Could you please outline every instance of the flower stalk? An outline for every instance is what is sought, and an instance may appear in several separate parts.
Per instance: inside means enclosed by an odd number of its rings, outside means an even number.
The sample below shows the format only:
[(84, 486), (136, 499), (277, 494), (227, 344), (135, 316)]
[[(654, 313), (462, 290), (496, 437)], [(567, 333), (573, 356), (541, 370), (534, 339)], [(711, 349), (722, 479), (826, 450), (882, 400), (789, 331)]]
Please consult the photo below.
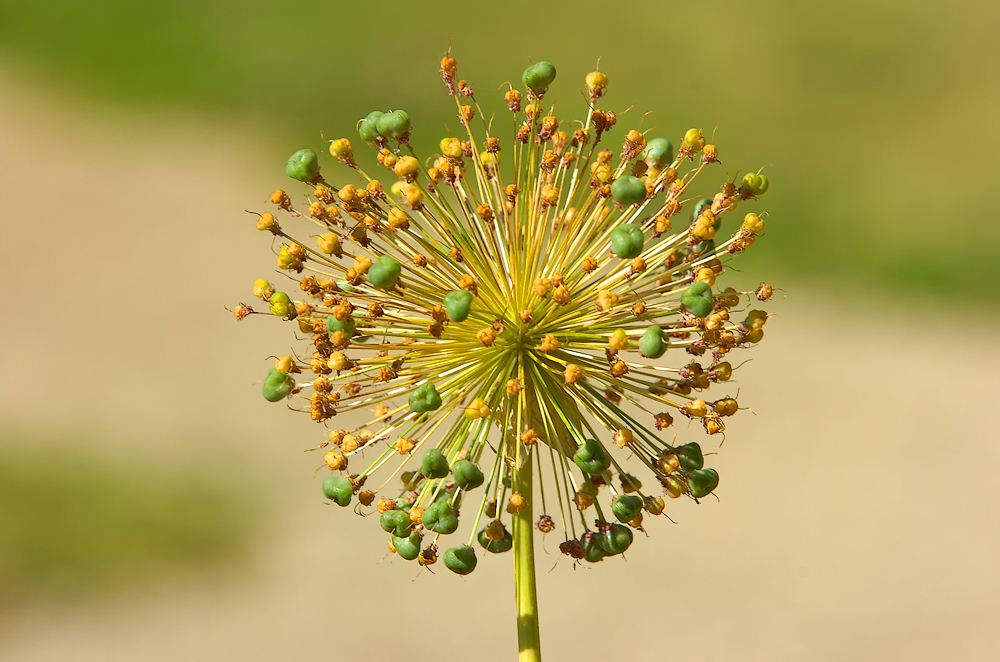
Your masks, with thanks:
[(541, 658), (534, 551), (534, 534), (532, 474), (532, 458), (528, 457), (524, 464), (518, 472), (517, 492), (527, 496), (527, 505), (523, 510), (513, 515), (512, 524), (515, 588), (517, 615), (517, 628), (519, 652), (519, 662), (540, 662)]

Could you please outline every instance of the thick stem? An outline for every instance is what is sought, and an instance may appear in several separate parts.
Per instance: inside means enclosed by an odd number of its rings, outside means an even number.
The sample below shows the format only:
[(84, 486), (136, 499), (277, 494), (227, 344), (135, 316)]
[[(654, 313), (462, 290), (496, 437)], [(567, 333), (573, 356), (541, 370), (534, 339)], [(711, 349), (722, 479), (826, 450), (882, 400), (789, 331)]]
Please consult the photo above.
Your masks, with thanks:
[(519, 649), (519, 662), (541, 662), (533, 539), (533, 500), (532, 463), (530, 456), (518, 471), (516, 491), (524, 497), (526, 504), (522, 511), (513, 515), (512, 527), (514, 566), (517, 613), (517, 626)]

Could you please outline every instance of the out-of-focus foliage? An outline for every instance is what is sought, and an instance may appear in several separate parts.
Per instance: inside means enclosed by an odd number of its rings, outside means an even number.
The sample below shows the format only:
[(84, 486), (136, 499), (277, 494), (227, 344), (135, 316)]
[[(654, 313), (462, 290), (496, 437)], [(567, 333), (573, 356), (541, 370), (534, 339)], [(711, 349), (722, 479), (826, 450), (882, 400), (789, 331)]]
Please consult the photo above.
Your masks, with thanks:
[(252, 527), (246, 501), (237, 498), (216, 479), (153, 465), (139, 467), (113, 463), (93, 455), (78, 438), (59, 446), (48, 444), (29, 450), (6, 434), (0, 437), (4, 450), (0, 470), (0, 602), (0, 609), (9, 608), (30, 596), (75, 597), (164, 579), (172, 572), (239, 560), (247, 547)]

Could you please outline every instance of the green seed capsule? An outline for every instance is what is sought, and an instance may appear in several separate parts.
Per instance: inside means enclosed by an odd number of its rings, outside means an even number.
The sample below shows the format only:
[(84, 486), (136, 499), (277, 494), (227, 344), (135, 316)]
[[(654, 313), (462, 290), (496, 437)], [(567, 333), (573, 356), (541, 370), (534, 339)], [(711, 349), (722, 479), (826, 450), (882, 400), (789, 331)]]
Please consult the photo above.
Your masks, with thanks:
[(607, 470), (611, 463), (611, 458), (600, 442), (594, 439), (587, 439), (574, 455), (573, 460), (582, 471), (589, 474), (600, 474)]
[(489, 552), (494, 553), (501, 553), (509, 551), (513, 546), (512, 535), (504, 527), (504, 537), (499, 540), (490, 540), (486, 535), (486, 527), (477, 534), (477, 539), (481, 546)]
[(391, 137), (398, 140), (402, 140), (409, 134), (411, 127), (410, 119), (407, 113), (401, 110), (396, 110), (389, 113), (383, 114), (376, 119), (376, 126), (378, 133), (387, 138)]
[(353, 487), (350, 481), (345, 477), (338, 475), (330, 475), (323, 481), (322, 488), (325, 496), (344, 508), (350, 504), (353, 493)]
[(664, 354), (667, 348), (667, 344), (664, 340), (661, 327), (654, 325), (646, 330), (640, 339), (639, 344), (640, 351), (643, 356), (649, 358), (659, 358)]
[(701, 498), (708, 495), (716, 489), (719, 483), (720, 478), (716, 470), (710, 468), (691, 472), (688, 481), (690, 495), (696, 498)]
[(283, 317), (287, 316), (291, 310), (291, 302), (288, 294), (279, 291), (272, 294), (269, 301), (269, 308), (271, 313), (278, 316)]
[(383, 530), (392, 533), (395, 529), (395, 523), (393, 518), (396, 512), (400, 512), (401, 511), (389, 510), (384, 512), (380, 516), (380, 525)]
[(596, 563), (602, 561), (607, 554), (600, 544), (600, 540), (601, 534), (588, 534), (584, 536), (583, 542), (585, 553), (584, 559), (590, 563)]
[(704, 464), (704, 459), (702, 450), (697, 442), (691, 442), (678, 447), (674, 451), (680, 462), (680, 468), (686, 471), (695, 471), (703, 468)]
[(421, 462), (421, 473), (427, 478), (436, 479), (446, 477), (449, 472), (449, 468), (447, 459), (441, 451), (435, 448), (431, 448), (425, 452)]
[(630, 528), (621, 524), (611, 524), (610, 529), (602, 534), (598, 538), (598, 542), (603, 551), (609, 556), (620, 554), (627, 550), (633, 541), (633, 534)]
[(285, 166), (285, 171), (288, 176), (302, 182), (311, 182), (318, 180), (320, 172), (318, 157), (316, 153), (309, 149), (300, 149), (291, 155), (288, 159)]
[(359, 126), (358, 131), (360, 138), (366, 142), (371, 143), (376, 141), (380, 136), (374, 123), (366, 121), (363, 121)]
[(551, 85), (556, 76), (556, 69), (549, 61), (539, 61), (526, 68), (522, 76), (522, 81), (526, 87), (536, 94), (543, 92)]
[(612, 249), (616, 256), (622, 259), (632, 259), (639, 256), (642, 252), (644, 239), (641, 227), (627, 223), (617, 227), (612, 231), (610, 236)]
[(626, 523), (632, 520), (641, 510), (643, 505), (643, 501), (641, 497), (633, 495), (618, 495), (612, 502), (612, 511), (617, 519), (621, 522)]
[(618, 204), (624, 207), (641, 203), (645, 201), (647, 192), (644, 183), (641, 179), (631, 175), (622, 175), (613, 182), (611, 186), (611, 190), (612, 196)]
[(667, 138), (657, 137), (649, 140), (645, 149), (640, 153), (639, 158), (651, 167), (660, 168), (665, 165), (672, 163), (674, 159), (674, 149), (672, 144)]
[(768, 189), (769, 183), (767, 177), (763, 175), (755, 173), (748, 173), (742, 180), (743, 185), (755, 196), (763, 195)]
[(443, 556), (444, 563), (447, 568), (460, 575), (468, 575), (476, 568), (477, 562), (477, 558), (474, 549), (468, 546), (450, 548), (446, 550)]
[(445, 296), (443, 305), (451, 321), (459, 323), (463, 322), (468, 318), (471, 308), (473, 297), (472, 293), (466, 290), (460, 290), (451, 292)]
[(392, 536), (391, 539), (394, 547), (398, 555), (405, 560), (413, 560), (417, 558), (420, 552), (421, 536), (415, 531), (406, 537), (402, 537)]
[(452, 472), (455, 480), (455, 484), (460, 488), (466, 490), (475, 489), (483, 484), (485, 479), (483, 472), (477, 465), (467, 459), (463, 459), (456, 462), (452, 468)]
[(341, 331), (349, 338), (353, 336), (356, 327), (356, 323), (352, 316), (348, 316), (342, 321), (337, 319), (333, 314), (327, 317), (326, 326), (330, 334)]
[(694, 283), (682, 294), (681, 301), (684, 308), (691, 314), (699, 318), (703, 318), (710, 314), (714, 306), (711, 289), (706, 283), (698, 281)]
[(421, 517), (422, 524), (428, 529), (435, 532), (443, 534), (450, 534), (455, 532), (458, 528), (459, 523), (456, 512), (449, 502), (445, 500), (437, 501), (425, 510)]
[(368, 275), (370, 282), (376, 287), (387, 290), (395, 286), (401, 274), (401, 263), (394, 258), (388, 255), (381, 255), (369, 268)]
[(288, 375), (277, 370), (277, 368), (271, 368), (266, 376), (262, 390), (263, 395), (265, 399), (271, 402), (277, 402), (287, 397), (295, 385), (294, 380)]
[(427, 381), (408, 397), (408, 402), (412, 411), (419, 412), (425, 412), (438, 409), (442, 405), (442, 400), (433, 383)]
[(381, 136), (378, 130), (377, 125), (378, 119), (384, 114), (380, 111), (372, 111), (360, 124), (358, 129), (360, 138), (365, 141), (370, 143), (378, 140)]
[(380, 526), (387, 532), (391, 533), (395, 536), (402, 537), (408, 536), (411, 532), (412, 524), (408, 513), (401, 510), (392, 510), (384, 512), (380, 517)]

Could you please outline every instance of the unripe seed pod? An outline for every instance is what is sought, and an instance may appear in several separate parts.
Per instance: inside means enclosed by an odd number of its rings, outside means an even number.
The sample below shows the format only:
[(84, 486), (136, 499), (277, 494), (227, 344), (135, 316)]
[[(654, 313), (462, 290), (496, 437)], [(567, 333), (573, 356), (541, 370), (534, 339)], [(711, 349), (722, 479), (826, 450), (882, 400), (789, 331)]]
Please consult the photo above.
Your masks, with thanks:
[(695, 442), (690, 442), (674, 449), (674, 452), (678, 458), (680, 468), (686, 471), (694, 471), (703, 468), (704, 464), (703, 454), (699, 444)]
[[(426, 382), (410, 395), (408, 401), (411, 410), (419, 413), (431, 411), (438, 409), (442, 403), (441, 398), (432, 382)], [(429, 476), (425, 470), (424, 474), (425, 476), (437, 478), (447, 475), (447, 461), (444, 462), (445, 472), (440, 476)], [(435, 452), (443, 459), (443, 455), (436, 449), (431, 449), (428, 454)], [(434, 455), (435, 462), (439, 464), (439, 462)], [(425, 462), (428, 458), (425, 454)]]
[(681, 295), (681, 302), (685, 310), (696, 317), (704, 318), (709, 314), (714, 306), (714, 303), (710, 286), (703, 282), (695, 282)]
[(422, 513), (420, 521), (428, 530), (447, 535), (455, 532), (458, 528), (459, 523), (457, 513), (447, 500), (441, 500), (435, 502)]
[[(502, 553), (508, 551), (512, 548), (513, 543), (511, 534), (507, 530), (500, 522), (495, 520), (477, 534), (477, 540), (483, 548), (492, 553)], [(495, 537), (496, 533), (491, 529), (499, 528), (499, 537)]]
[(654, 324), (646, 330), (640, 339), (639, 344), (640, 351), (643, 356), (649, 358), (659, 358), (664, 354), (667, 349), (668, 345), (663, 336), (662, 328)]
[(599, 543), (600, 534), (587, 533), (584, 537), (583, 545), (584, 549), (584, 559), (590, 563), (596, 563), (601, 561), (607, 554)]
[(265, 379), (262, 391), (264, 398), (271, 402), (277, 402), (287, 397), (294, 387), (295, 383), (291, 377), (275, 368), (272, 368)]
[(379, 134), (387, 138), (393, 138), (399, 140), (405, 140), (409, 133), (411, 128), (411, 124), (409, 116), (405, 111), (400, 110), (396, 110), (382, 115), (377, 118), (376, 123), (377, 129)]
[(642, 230), (639, 226), (627, 223), (615, 227), (610, 236), (612, 249), (616, 256), (623, 259), (632, 259), (637, 257), (642, 253), (644, 239)]
[(537, 95), (544, 92), (552, 83), (556, 76), (556, 69), (549, 61), (539, 61), (526, 68), (522, 76), (522, 81), (526, 87)]
[(285, 171), (288, 176), (299, 181), (310, 183), (318, 180), (320, 176), (320, 171), (318, 157), (314, 151), (307, 149), (301, 149), (292, 154), (287, 161), (285, 167)]
[(452, 468), (456, 486), (461, 489), (467, 490), (474, 489), (482, 485), (485, 481), (485, 477), (481, 469), (468, 459), (463, 459), (456, 462)]
[(600, 474), (607, 470), (611, 463), (611, 459), (607, 452), (598, 440), (590, 439), (586, 439), (583, 444), (576, 452), (573, 457), (574, 461), (580, 469), (589, 474)]
[(391, 536), (391, 543), (398, 555), (405, 560), (413, 560), (417, 558), (420, 553), (421, 536), (414, 530), (409, 536), (403, 537)]
[(443, 555), (445, 567), (459, 575), (468, 575), (476, 568), (477, 562), (477, 558), (474, 549), (468, 546), (449, 548)]
[(712, 468), (695, 471), (690, 474), (688, 482), (689, 490), (692, 497), (699, 498), (706, 496), (715, 490), (719, 483), (719, 474)]
[(763, 195), (768, 189), (769, 183), (767, 177), (758, 173), (748, 173), (742, 180), (743, 187), (750, 195), (757, 196)]
[(674, 158), (674, 151), (672, 143), (665, 138), (659, 137), (648, 140), (645, 149), (640, 153), (639, 158), (651, 168), (660, 168), (673, 162)]
[(269, 302), (270, 310), (272, 314), (281, 317), (287, 317), (292, 310), (290, 297), (285, 292), (274, 292), (271, 296)]
[(631, 521), (636, 515), (640, 513), (643, 505), (642, 498), (634, 495), (621, 495), (612, 500), (612, 511), (616, 518), (623, 523)]
[(646, 200), (647, 192), (644, 182), (640, 179), (631, 175), (622, 175), (611, 184), (611, 194), (617, 203), (623, 207), (639, 204)]
[(330, 475), (323, 482), (322, 488), (325, 496), (339, 505), (345, 507), (349, 505), (353, 494), (353, 487), (351, 483), (347, 478), (337, 475)]
[(401, 263), (394, 258), (388, 255), (382, 255), (372, 264), (368, 270), (368, 276), (373, 286), (386, 290), (392, 289), (398, 281), (401, 274)]
[(608, 530), (599, 537), (599, 544), (603, 550), (608, 556), (620, 554), (626, 551), (633, 541), (633, 533), (628, 527), (621, 524), (612, 524)]
[(447, 459), (441, 451), (435, 448), (426, 451), (421, 462), (421, 472), (425, 477), (434, 479), (447, 477), (449, 469)]

